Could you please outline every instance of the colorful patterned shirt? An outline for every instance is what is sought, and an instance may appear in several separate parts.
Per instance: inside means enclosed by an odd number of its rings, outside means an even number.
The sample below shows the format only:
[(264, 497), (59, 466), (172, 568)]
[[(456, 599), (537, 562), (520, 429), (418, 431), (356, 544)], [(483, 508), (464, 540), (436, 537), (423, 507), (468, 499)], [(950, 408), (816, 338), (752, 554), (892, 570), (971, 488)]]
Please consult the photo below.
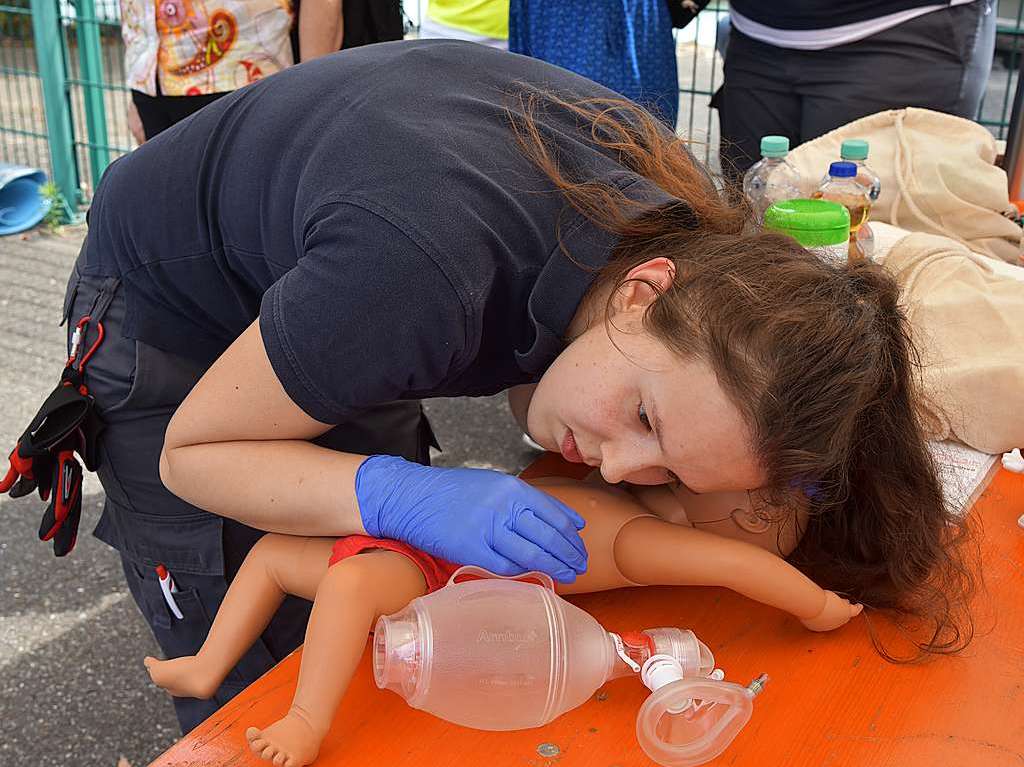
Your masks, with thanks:
[(231, 91), (289, 66), (294, 62), (288, 33), (292, 22), (292, 0), (121, 0), (122, 35), (125, 43), (126, 73), (129, 87), (152, 96), (159, 94), (169, 96), (200, 95)]

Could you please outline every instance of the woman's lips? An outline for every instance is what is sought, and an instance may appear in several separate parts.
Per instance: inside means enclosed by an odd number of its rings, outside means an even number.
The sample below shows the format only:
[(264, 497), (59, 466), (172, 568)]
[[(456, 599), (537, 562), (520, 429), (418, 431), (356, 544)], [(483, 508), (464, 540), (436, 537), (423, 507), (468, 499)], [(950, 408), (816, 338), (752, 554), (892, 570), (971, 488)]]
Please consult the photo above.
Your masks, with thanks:
[(584, 460), (578, 449), (572, 430), (568, 428), (561, 444), (561, 454), (566, 460), (575, 463), (583, 463)]

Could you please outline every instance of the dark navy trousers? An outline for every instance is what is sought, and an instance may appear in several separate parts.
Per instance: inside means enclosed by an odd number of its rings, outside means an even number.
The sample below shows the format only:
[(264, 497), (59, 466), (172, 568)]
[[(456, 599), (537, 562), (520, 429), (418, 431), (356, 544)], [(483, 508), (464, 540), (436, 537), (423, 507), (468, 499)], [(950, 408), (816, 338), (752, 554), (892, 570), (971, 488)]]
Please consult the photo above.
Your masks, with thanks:
[[(107, 498), (94, 535), (119, 551), (128, 588), (167, 658), (195, 654), (204, 640), (233, 575), (262, 532), (202, 510), (174, 496), (160, 482), (158, 465), (165, 432), (172, 414), (204, 372), (206, 366), (121, 335), (126, 305), (118, 279), (81, 275), (77, 265), (69, 280), (63, 312), (71, 330), (83, 315), (94, 314), (87, 343), (94, 341), (95, 321), (102, 321), (106, 337), (86, 367), (86, 381), (106, 428), (101, 437), (98, 474)], [(311, 603), (289, 596), (260, 638), (230, 673), (211, 700), (175, 699), (174, 703), (183, 734), (187, 733), (302, 642)], [(337, 450), (365, 454), (388, 453), (427, 463), (433, 436), (418, 401), (385, 404), (321, 436), (314, 442)], [(174, 597), (184, 618), (175, 618), (165, 601), (155, 569), (159, 563), (167, 567), (178, 589)]]

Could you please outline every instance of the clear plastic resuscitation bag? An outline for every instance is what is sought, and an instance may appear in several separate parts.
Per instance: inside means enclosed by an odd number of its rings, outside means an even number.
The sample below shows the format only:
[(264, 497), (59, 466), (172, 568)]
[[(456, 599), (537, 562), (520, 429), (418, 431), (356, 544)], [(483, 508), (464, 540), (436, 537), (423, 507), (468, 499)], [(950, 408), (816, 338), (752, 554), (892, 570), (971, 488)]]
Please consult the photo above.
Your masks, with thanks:
[(652, 759), (666, 765), (698, 765), (720, 754), (750, 718), (753, 698), (763, 684), (763, 678), (746, 687), (722, 681), (710, 650), (690, 631), (674, 628), (657, 628), (620, 635), (605, 630), (592, 616), (556, 595), (551, 578), (538, 572), (507, 579), (476, 567), (460, 567), (444, 588), (414, 600), (400, 612), (379, 618), (374, 630), (373, 665), (377, 687), (394, 691), (412, 706), (459, 725), (486, 730), (515, 730), (541, 726), (585, 702), (608, 680), (637, 674), (653, 692), (640, 709), (636, 730), (640, 745)]

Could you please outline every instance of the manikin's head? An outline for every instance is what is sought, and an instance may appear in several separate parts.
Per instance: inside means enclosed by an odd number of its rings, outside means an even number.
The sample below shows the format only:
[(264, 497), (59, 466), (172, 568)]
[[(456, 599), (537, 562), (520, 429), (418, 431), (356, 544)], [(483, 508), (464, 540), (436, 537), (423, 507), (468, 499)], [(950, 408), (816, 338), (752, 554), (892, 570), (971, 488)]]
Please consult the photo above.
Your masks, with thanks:
[[(520, 144), (572, 206), (618, 237), (618, 247), (587, 293), (568, 331), (568, 345), (540, 380), (527, 415), (531, 434), (545, 447), (598, 466), (606, 480), (650, 484), (679, 480), (694, 492), (762, 488), (757, 495), (785, 513), (795, 499), (812, 510), (800, 544), (790, 559), (823, 586), (870, 606), (899, 608), (933, 618), (938, 633), (923, 645), (928, 650), (953, 650), (966, 642), (950, 605), (964, 604), (972, 581), (962, 562), (963, 521), (947, 509), (919, 419), (916, 357), (894, 279), (875, 263), (828, 264), (785, 236), (756, 230), (740, 194), (719, 188), (697, 165), (683, 143), (642, 110), (623, 102), (576, 104), (534, 94), (508, 113)], [(592, 124), (589, 139), (618, 158), (624, 167), (647, 178), (679, 202), (656, 207), (633, 201), (613, 186), (568, 176), (557, 145), (530, 126), (534, 113), (543, 107), (570, 110), (581, 125)]]

